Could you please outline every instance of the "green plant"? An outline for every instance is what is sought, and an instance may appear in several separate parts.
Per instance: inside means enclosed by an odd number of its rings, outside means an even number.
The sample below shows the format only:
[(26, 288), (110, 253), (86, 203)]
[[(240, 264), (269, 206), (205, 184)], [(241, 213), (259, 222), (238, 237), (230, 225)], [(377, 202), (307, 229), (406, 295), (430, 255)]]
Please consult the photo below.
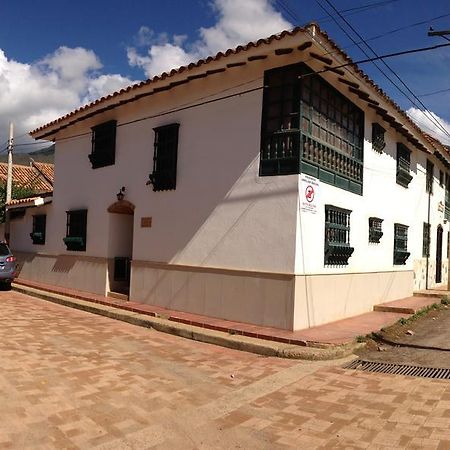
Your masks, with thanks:
[(442, 296), (441, 300), (441, 304), (444, 305), (449, 305), (450, 303), (450, 299), (448, 295), (443, 295), (445, 296)]
[[(12, 199), (21, 199), (30, 197), (36, 194), (31, 187), (18, 186), (13, 183), (12, 188)], [(6, 183), (0, 185), (0, 223), (5, 223), (5, 214), (6, 192)]]
[(402, 317), (402, 319), (401, 317), (398, 321), (398, 323), (402, 325), (406, 325), (408, 323), (408, 319)]
[(366, 342), (366, 336), (360, 335), (359, 334), (356, 338), (356, 342), (358, 343), (362, 343)]

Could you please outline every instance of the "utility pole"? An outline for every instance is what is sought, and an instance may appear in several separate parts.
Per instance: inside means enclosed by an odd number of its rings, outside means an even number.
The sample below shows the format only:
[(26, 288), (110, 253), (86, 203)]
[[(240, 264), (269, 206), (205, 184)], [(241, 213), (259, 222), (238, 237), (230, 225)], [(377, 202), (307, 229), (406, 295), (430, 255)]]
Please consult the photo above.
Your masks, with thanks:
[[(10, 122), (9, 127), (8, 152), (8, 169), (7, 174), (6, 197), (6, 205), (11, 201), (12, 197), (12, 161), (13, 143), (13, 139), (14, 127), (12, 122)], [(10, 214), (8, 210), (6, 210), (5, 219), (5, 239), (9, 245), (10, 237)]]
[[(428, 33), (428, 36), (438, 36), (450, 41), (450, 39), (446, 36), (450, 35), (450, 30), (447, 30), (435, 31), (431, 26)], [(450, 246), (450, 242), (447, 242), (448, 263), (447, 268), (447, 279), (448, 277), (447, 286), (447, 290), (450, 291), (450, 252), (449, 250)], [(448, 240), (450, 236), (449, 233), (447, 233), (448, 238)], [(449, 188), (446, 184), (445, 189)]]
[(434, 31), (434, 30), (431, 26), (428, 33), (428, 36), (438, 36), (442, 37), (448, 41), (450, 41), (450, 39), (446, 37), (448, 36), (446, 35), (450, 35), (450, 30)]

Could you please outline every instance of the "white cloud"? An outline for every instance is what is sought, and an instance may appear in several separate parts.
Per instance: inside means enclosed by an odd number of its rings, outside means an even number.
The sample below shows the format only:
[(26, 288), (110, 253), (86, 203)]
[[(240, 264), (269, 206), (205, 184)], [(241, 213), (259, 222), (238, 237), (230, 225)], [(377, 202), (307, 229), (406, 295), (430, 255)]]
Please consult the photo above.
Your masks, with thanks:
[[(443, 144), (450, 145), (450, 123), (445, 120), (432, 112), (427, 113), (417, 108), (412, 107), (406, 111), (407, 113), (416, 124), (424, 131), (437, 139), (443, 143)], [(429, 119), (431, 115), (433, 119)]]
[[(27, 64), (8, 59), (4, 51), (0, 50), (0, 145), (7, 139), (8, 127), (8, 122), (13, 121), (15, 125), (15, 135), (19, 136), (33, 129), (59, 117), (97, 98), (122, 88), (132, 83), (129, 79), (117, 74), (106, 75), (98, 73), (102, 67), (101, 63), (93, 51), (79, 47), (75, 48), (61, 47), (34, 64)], [(23, 142), (27, 137), (19, 137), (16, 142)]]
[(144, 42), (139, 36), (145, 33), (146, 43), (149, 47), (145, 54), (141, 55), (135, 47), (128, 48), (128, 58), (130, 65), (140, 67), (145, 71), (146, 76), (150, 77), (199, 59), (253, 40), (273, 34), (292, 27), (273, 7), (271, 0), (214, 0), (212, 6), (218, 17), (217, 23), (209, 28), (199, 28), (199, 39), (192, 43), (186, 42), (186, 36), (173, 36), (170, 40), (165, 33), (157, 36), (147, 27), (141, 27), (138, 34), (137, 42)]

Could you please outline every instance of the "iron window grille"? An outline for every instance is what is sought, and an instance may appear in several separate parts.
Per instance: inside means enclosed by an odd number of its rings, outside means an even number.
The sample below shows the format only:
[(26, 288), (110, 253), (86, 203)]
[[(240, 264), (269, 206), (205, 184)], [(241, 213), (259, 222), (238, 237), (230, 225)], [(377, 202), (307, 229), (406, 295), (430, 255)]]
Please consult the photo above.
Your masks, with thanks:
[(46, 215), (33, 215), (32, 231), (30, 234), (33, 244), (37, 245), (41, 245), (45, 244), (46, 230)]
[(434, 165), (431, 161), (427, 160), (426, 173), (426, 192), (432, 194), (433, 192), (433, 187), (434, 169)]
[(67, 211), (66, 236), (63, 240), (66, 246), (67, 250), (78, 251), (86, 251), (87, 223), (87, 210), (73, 210), (71, 211)]
[(396, 265), (405, 265), (408, 258), (409, 258), (410, 254), (407, 250), (408, 226), (396, 223), (394, 226), (394, 241), (393, 264)]
[(372, 126), (372, 146), (374, 150), (380, 153), (382, 152), (386, 145), (385, 140), (385, 134), (386, 130), (379, 124), (377, 123), (373, 123)]
[(428, 223), (423, 222), (423, 247), (422, 256), (425, 257), (429, 257), (430, 255), (430, 237), (431, 225)]
[(325, 265), (346, 265), (354, 250), (354, 248), (350, 246), (350, 217), (351, 211), (340, 208), (330, 205), (325, 205), (325, 237), (324, 260)]
[(362, 195), (363, 166), (364, 113), (355, 105), (318, 75), (313, 75), (313, 71), (303, 63), (265, 71), (261, 133), (260, 176), (283, 175), (306, 173), (320, 179), (324, 182)]
[(402, 186), (407, 188), (409, 184), (412, 179), (412, 175), (410, 173), (410, 151), (407, 147), (400, 143), (397, 143), (397, 163), (396, 182)]
[(149, 180), (148, 184), (153, 184), (153, 191), (176, 190), (177, 164), (178, 143), (179, 129), (179, 124), (175, 123), (155, 128), (154, 129), (155, 134), (153, 164), (153, 171), (149, 176)]
[(374, 217), (370, 217), (369, 220), (369, 243), (380, 243), (381, 237), (383, 236), (382, 225), (383, 219), (378, 218)]
[(113, 120), (96, 126), (92, 128), (92, 149), (89, 158), (93, 169), (99, 168), (115, 164), (116, 131), (117, 122)]

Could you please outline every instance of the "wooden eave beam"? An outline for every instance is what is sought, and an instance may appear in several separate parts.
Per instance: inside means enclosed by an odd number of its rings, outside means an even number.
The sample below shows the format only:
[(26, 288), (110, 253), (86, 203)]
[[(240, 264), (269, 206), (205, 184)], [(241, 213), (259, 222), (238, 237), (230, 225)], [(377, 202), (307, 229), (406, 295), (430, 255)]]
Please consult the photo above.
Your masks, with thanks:
[(289, 54), (293, 52), (293, 48), (283, 48), (279, 49), (276, 49), (275, 51), (275, 55), (279, 56)]
[(330, 71), (337, 74), (344, 77), (345, 73), (343, 70), (336, 68), (330, 67), (332, 66), (325, 65), (324, 68), (325, 70)]
[(338, 80), (340, 82), (347, 85), (352, 87), (356, 89), (359, 89), (359, 84), (353, 82), (345, 79), (346, 78), (339, 77)]
[(203, 78), (207, 76), (207, 73), (200, 73), (202, 74), (193, 75), (189, 75), (187, 78), (189, 81), (192, 80)]
[(297, 47), (297, 49), (301, 51), (305, 50), (310, 47), (312, 46), (312, 42), (311, 41), (307, 41)]
[(250, 61), (262, 60), (267, 58), (267, 55), (253, 55), (255, 56), (251, 56), (247, 58), (248, 60), (248, 61), (252, 62)]
[(226, 71), (226, 68), (217, 68), (219, 69), (208, 70), (206, 71), (206, 75), (210, 75), (218, 73), (221, 73)]
[(324, 56), (318, 54), (314, 52), (309, 52), (309, 55), (313, 58), (318, 60), (324, 63), (329, 66), (330, 66), (333, 64), (333, 60)]
[(227, 68), (231, 68), (243, 66), (247, 64), (247, 62), (236, 62), (234, 63), (229, 63), (225, 66), (227, 66)]
[(370, 95), (367, 93), (361, 90), (350, 86), (348, 89), (349, 89), (349, 91), (357, 95), (359, 98), (364, 99), (369, 98)]

